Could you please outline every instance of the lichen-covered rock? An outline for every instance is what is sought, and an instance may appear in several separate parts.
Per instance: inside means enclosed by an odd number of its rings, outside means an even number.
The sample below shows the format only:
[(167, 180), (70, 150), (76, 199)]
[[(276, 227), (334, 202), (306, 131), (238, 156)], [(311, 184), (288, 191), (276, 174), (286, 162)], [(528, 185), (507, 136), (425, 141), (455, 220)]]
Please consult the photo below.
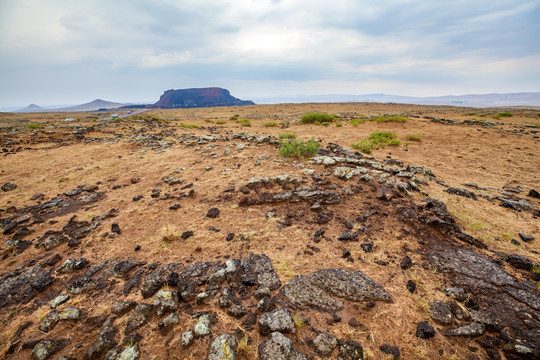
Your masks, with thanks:
[(100, 330), (98, 338), (87, 348), (82, 359), (87, 360), (95, 360), (101, 358), (106, 352), (115, 347), (117, 343), (115, 339), (117, 334), (117, 330), (114, 326), (114, 319), (108, 319), (104, 324)]
[(296, 333), (296, 328), (291, 312), (286, 308), (281, 308), (274, 311), (265, 313), (260, 316), (258, 321), (259, 325), (259, 332), (263, 335), (267, 335), (273, 332), (292, 333)]
[(33, 357), (38, 360), (44, 360), (48, 358), (65, 347), (66, 341), (62, 339), (54, 339), (50, 340), (43, 340), (36, 344), (33, 349), (32, 352)]
[(208, 314), (201, 314), (197, 319), (197, 321), (194, 326), (194, 332), (195, 336), (200, 337), (202, 337), (210, 334), (210, 328), (211, 322), (210, 318)]
[(68, 273), (82, 268), (87, 264), (87, 260), (85, 258), (81, 258), (71, 259), (71, 258), (67, 260), (58, 268), (57, 272), (62, 273)]
[(259, 360), (309, 360), (308, 356), (294, 349), (292, 340), (286, 337), (279, 332), (273, 332), (258, 346)]
[(338, 339), (334, 336), (328, 333), (324, 332), (320, 332), (313, 341), (313, 344), (317, 353), (321, 356), (326, 357), (330, 356), (338, 344)]
[(162, 335), (166, 335), (172, 326), (178, 324), (179, 322), (179, 317), (177, 313), (171, 313), (166, 317), (158, 323), (158, 327)]
[(111, 308), (111, 312), (117, 316), (121, 316), (125, 314), (130, 311), (137, 306), (137, 303), (133, 301), (117, 301)]
[(221, 292), (221, 297), (220, 295), (219, 301), (220, 307), (225, 308), (230, 307), (232, 304), (232, 299), (231, 292), (229, 288), (230, 287), (224, 287)]
[(207, 360), (235, 360), (236, 358), (237, 338), (232, 334), (221, 334), (214, 339), (210, 344), (209, 349), (207, 356)]
[(430, 311), (431, 318), (437, 322), (444, 325), (450, 325), (452, 322), (452, 314), (450, 306), (447, 304), (438, 300), (429, 303)]
[(247, 311), (243, 305), (234, 305), (227, 310), (227, 314), (232, 317), (236, 318), (240, 318), (246, 315)]
[(73, 307), (65, 307), (59, 314), (59, 319), (62, 320), (77, 320), (81, 318), (82, 314), (81, 310), (77, 308)]
[(482, 336), (485, 331), (485, 325), (477, 323), (472, 323), (467, 325), (456, 328), (449, 329), (445, 331), (445, 336), (454, 336), (475, 337)]
[(141, 293), (144, 298), (148, 298), (155, 294), (163, 285), (165, 282), (165, 271), (160, 269), (146, 276), (141, 287)]
[(137, 265), (137, 264), (129, 260), (123, 260), (125, 261), (121, 261), (114, 265), (113, 270), (113, 275), (118, 278), (123, 278), (127, 276)]
[(62, 304), (66, 302), (70, 299), (70, 296), (65, 294), (64, 294), (57, 296), (57, 297), (49, 302), (50, 307), (51, 309), (55, 309)]
[(184, 348), (188, 347), (189, 346), (193, 343), (194, 337), (194, 332), (190, 330), (189, 330), (181, 334), (181, 343)]
[(139, 358), (140, 354), (140, 352), (137, 344), (134, 345), (129, 347), (124, 350), (120, 355), (117, 360), (135, 360)]
[(160, 290), (157, 294), (154, 301), (154, 307), (157, 315), (160, 316), (166, 313), (176, 311), (178, 304), (178, 300), (176, 292), (164, 290)]
[(324, 291), (310, 283), (306, 277), (301, 275), (297, 275), (287, 282), (280, 290), (280, 296), (284, 299), (287, 304), (297, 309), (302, 309), (308, 307), (319, 310), (329, 312), (335, 312), (343, 309), (343, 302), (332, 297), (325, 293)]
[(256, 279), (256, 283), (260, 286), (264, 286), (272, 290), (276, 290), (281, 286), (281, 282), (279, 278), (275, 272), (272, 266), (271, 260), (264, 254), (260, 255), (251, 254), (246, 258), (241, 261), (241, 265), (243, 269), (245, 274), (253, 275)]
[(60, 319), (59, 314), (57, 311), (53, 310), (53, 311), (49, 312), (41, 322), (39, 326), (39, 330), (46, 333), (53, 329), (59, 321)]
[(125, 331), (125, 335), (129, 335), (134, 331), (145, 325), (148, 319), (153, 311), (154, 307), (152, 304), (144, 304), (144, 303), (136, 306), (134, 311), (129, 318), (126, 325)]
[(350, 340), (346, 340), (340, 339), (339, 342), (339, 353), (337, 357), (338, 360), (363, 360), (363, 349), (362, 345), (354, 341)]

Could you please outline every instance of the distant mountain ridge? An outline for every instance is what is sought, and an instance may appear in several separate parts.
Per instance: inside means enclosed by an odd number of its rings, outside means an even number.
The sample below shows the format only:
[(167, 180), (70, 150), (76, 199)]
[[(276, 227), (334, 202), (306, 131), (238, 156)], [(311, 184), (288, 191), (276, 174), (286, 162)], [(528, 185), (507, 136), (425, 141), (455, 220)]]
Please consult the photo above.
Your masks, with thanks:
[(490, 107), (513, 106), (540, 106), (540, 92), (529, 92), (527, 93), (508, 93), (453, 95), (430, 97), (419, 97), (379, 94), (351, 95), (345, 94), (311, 95), (288, 95), (269, 97), (265, 97), (253, 98), (259, 104), (292, 103), (321, 102), (368, 102), (391, 103), (397, 103), (421, 105), (444, 105), (468, 107)]
[(195, 88), (175, 90), (167, 90), (153, 106), (153, 107), (164, 108), (186, 108), (203, 107), (226, 106), (232, 106), (255, 105), (255, 103), (249, 100), (244, 101), (232, 96), (228, 90), (216, 87), (212, 87), (208, 88)]
[(126, 104), (113, 102), (100, 99), (97, 99), (90, 102), (84, 104), (62, 108), (53, 109), (49, 109), (41, 107), (35, 104), (31, 104), (28, 106), (20, 110), (15, 111), (17, 112), (76, 112), (95, 111), (101, 109), (114, 109), (122, 107), (128, 105)]

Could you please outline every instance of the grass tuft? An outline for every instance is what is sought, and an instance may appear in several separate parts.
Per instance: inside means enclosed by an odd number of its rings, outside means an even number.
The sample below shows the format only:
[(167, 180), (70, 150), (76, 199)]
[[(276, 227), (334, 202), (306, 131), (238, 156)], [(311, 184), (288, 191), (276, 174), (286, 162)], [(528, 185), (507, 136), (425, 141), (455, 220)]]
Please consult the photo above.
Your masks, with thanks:
[(186, 124), (182, 123), (176, 126), (179, 126), (177, 127), (184, 128), (193, 128), (200, 129), (201, 127), (201, 126), (194, 124)]
[(285, 141), (281, 142), (278, 150), (278, 154), (283, 157), (301, 158), (310, 157), (314, 156), (317, 152), (318, 148), (320, 147), (320, 143), (316, 142), (315, 140), (311, 139), (306, 142), (299, 140), (294, 139), (289, 142)]
[(266, 127), (276, 127), (279, 125), (275, 122), (267, 122), (263, 125)]
[(44, 127), (40, 124), (34, 123), (30, 123), (25, 126), (28, 129), (40, 129)]
[[(176, 226), (169, 224), (160, 229), (161, 240), (166, 243), (176, 241), (180, 239), (181, 238), (181, 234), (179, 229)], [(166, 247), (167, 246), (162, 243), (162, 247)]]
[(512, 117), (513, 115), (512, 113), (508, 112), (502, 112), (498, 113), (499, 114), (493, 116), (493, 118), (499, 119), (503, 117)]
[(315, 123), (315, 124), (326, 123), (334, 121), (335, 117), (335, 116), (327, 114), (328, 113), (308, 113), (302, 116), (301, 122), (306, 124), (310, 124)]
[(251, 125), (251, 123), (249, 119), (236, 119), (235, 122), (236, 123), (240, 124), (240, 126), (245, 127), (250, 127)]
[(408, 134), (405, 136), (406, 140), (418, 142), (422, 141), (422, 140), (424, 136), (423, 134)]
[(294, 139), (298, 136), (296, 134), (288, 133), (282, 133), (284, 134), (280, 134), (279, 137), (281, 139)]
[(398, 146), (402, 143), (397, 139), (397, 135), (395, 133), (387, 131), (378, 131), (370, 134), (369, 139), (360, 141), (356, 143), (351, 144), (351, 146), (359, 151), (364, 153), (371, 154), (373, 149), (382, 147), (387, 146)]

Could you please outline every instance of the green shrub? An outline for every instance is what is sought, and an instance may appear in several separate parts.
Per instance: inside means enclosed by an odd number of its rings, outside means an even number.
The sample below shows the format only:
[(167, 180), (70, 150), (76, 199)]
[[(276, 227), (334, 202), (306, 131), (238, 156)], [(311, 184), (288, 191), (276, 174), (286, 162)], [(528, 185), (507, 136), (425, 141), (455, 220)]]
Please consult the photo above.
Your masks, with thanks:
[(40, 129), (44, 127), (40, 124), (34, 123), (30, 123), (26, 125), (26, 128), (31, 129)]
[(193, 128), (200, 129), (201, 127), (201, 126), (194, 124), (186, 124), (182, 123), (176, 126), (179, 126), (177, 127), (184, 128)]
[(239, 116), (238, 114), (235, 115), (230, 117), (229, 120), (237, 120)]
[(216, 121), (216, 125), (217, 124), (221, 125), (227, 123), (223, 120), (218, 120), (220, 121)]
[(423, 139), (424, 135), (422, 134), (407, 134), (405, 138), (406, 138), (406, 140), (412, 141), (419, 142)]
[(263, 125), (266, 127), (277, 127), (278, 124), (275, 122), (267, 122)]
[(378, 123), (387, 122), (400, 122), (404, 123), (408, 121), (408, 117), (399, 115), (394, 115), (392, 116), (386, 115), (382, 116), (365, 118), (356, 118), (351, 120), (350, 122), (353, 126), (357, 126), (364, 123), (370, 121), (368, 122), (374, 121)]
[(371, 154), (373, 149), (375, 146), (373, 142), (369, 140), (362, 140), (356, 143), (352, 143), (351, 146), (359, 151), (364, 153)]
[(344, 125), (341, 123), (336, 123), (336, 127), (341, 127)]
[(493, 118), (499, 119), (503, 117), (511, 117), (514, 115), (508, 112), (501, 112), (499, 113), (498, 114), (493, 116)]
[(289, 142), (285, 141), (280, 143), (278, 151), (278, 154), (283, 157), (289, 157), (298, 158), (311, 157), (315, 155), (320, 145), (319, 143), (312, 139), (306, 142), (299, 140), (294, 139)]
[(352, 147), (362, 152), (370, 154), (372, 153), (373, 149), (386, 146), (398, 146), (402, 143), (397, 139), (397, 135), (395, 133), (387, 131), (379, 131), (371, 133), (368, 140), (362, 140), (359, 142), (351, 144)]
[(284, 134), (280, 134), (279, 137), (281, 139), (294, 139), (298, 136), (296, 134), (288, 133), (282, 133)]
[(329, 126), (330, 123), (328, 122), (322, 122), (321, 125), (325, 126)]
[(236, 119), (235, 122), (236, 123), (240, 124), (240, 126), (245, 127), (250, 127), (251, 125), (251, 123), (249, 119)]
[(308, 113), (304, 115), (303, 116), (301, 120), (302, 123), (315, 123), (332, 122), (335, 118), (335, 117), (326, 113)]
[(377, 144), (384, 144), (392, 140), (397, 138), (397, 136), (394, 132), (386, 131), (378, 131), (370, 134), (369, 139), (374, 141)]
[(210, 119), (205, 119), (205, 122), (210, 123), (214, 123), (214, 121)]

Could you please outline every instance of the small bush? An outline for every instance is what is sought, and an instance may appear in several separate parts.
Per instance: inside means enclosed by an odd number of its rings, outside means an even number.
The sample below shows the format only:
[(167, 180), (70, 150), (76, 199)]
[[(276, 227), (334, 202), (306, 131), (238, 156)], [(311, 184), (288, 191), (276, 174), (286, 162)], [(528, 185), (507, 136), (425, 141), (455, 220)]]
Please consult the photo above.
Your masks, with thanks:
[(227, 123), (223, 120), (218, 120), (220, 121), (216, 121), (216, 125), (217, 124), (221, 125)]
[(406, 138), (406, 140), (412, 141), (419, 142), (423, 139), (424, 135), (422, 134), (407, 134), (405, 138)]
[(40, 124), (34, 123), (30, 123), (26, 125), (26, 128), (31, 129), (40, 129), (44, 127)]
[(336, 123), (336, 127), (341, 127), (344, 125), (341, 123)]
[(236, 123), (240, 124), (240, 126), (245, 127), (250, 127), (251, 125), (251, 123), (249, 119), (236, 119), (235, 122)]
[(176, 126), (179, 126), (177, 127), (184, 128), (193, 128), (200, 129), (201, 127), (201, 126), (194, 124), (186, 124), (182, 123)]
[(375, 121), (379, 123), (384, 122), (400, 122), (404, 123), (407, 122), (408, 118), (406, 116), (402, 116), (397, 115), (393, 116), (383, 116), (372, 118), (371, 117), (370, 121)]
[(239, 116), (238, 114), (235, 115), (230, 117), (229, 120), (237, 120)]
[(332, 122), (335, 118), (335, 117), (326, 113), (308, 113), (304, 115), (303, 116), (301, 120), (302, 123), (310, 123), (308, 124), (315, 123)]
[(374, 141), (377, 144), (384, 144), (392, 140), (397, 138), (397, 136), (395, 133), (387, 131), (377, 131), (379, 132), (374, 132), (370, 134), (369, 139)]
[(373, 149), (386, 146), (398, 146), (402, 143), (397, 139), (397, 135), (395, 133), (386, 131), (380, 131), (371, 133), (368, 140), (363, 140), (359, 142), (351, 144), (352, 147), (364, 153), (371, 154)]
[(387, 142), (388, 147), (389, 146), (397, 146), (401, 145), (401, 141), (397, 139), (393, 139)]
[(359, 151), (364, 153), (371, 154), (373, 149), (375, 146), (373, 142), (369, 140), (362, 140), (358, 142), (351, 144), (351, 146)]
[(284, 134), (280, 134), (279, 137), (281, 139), (294, 139), (298, 136), (296, 134), (288, 133), (282, 133)]
[(503, 117), (511, 117), (514, 115), (508, 112), (501, 112), (499, 113), (498, 114), (493, 116), (493, 118), (499, 119)]
[(181, 239), (181, 234), (179, 230), (176, 226), (172, 225), (169, 224), (161, 228), (160, 231), (161, 239), (165, 244), (171, 242)]
[(278, 154), (283, 157), (289, 157), (298, 158), (311, 157), (316, 154), (320, 144), (312, 139), (306, 142), (299, 140), (294, 139), (289, 142), (281, 142), (278, 150)]
[(275, 122), (267, 122), (263, 125), (266, 127), (277, 127), (278, 124)]
[(322, 122), (321, 125), (325, 126), (329, 126), (331, 124), (328, 122)]
[(214, 123), (214, 121), (210, 119), (205, 119), (205, 122), (210, 123)]

